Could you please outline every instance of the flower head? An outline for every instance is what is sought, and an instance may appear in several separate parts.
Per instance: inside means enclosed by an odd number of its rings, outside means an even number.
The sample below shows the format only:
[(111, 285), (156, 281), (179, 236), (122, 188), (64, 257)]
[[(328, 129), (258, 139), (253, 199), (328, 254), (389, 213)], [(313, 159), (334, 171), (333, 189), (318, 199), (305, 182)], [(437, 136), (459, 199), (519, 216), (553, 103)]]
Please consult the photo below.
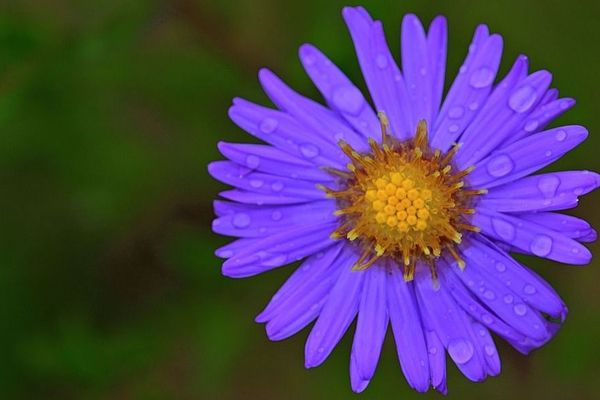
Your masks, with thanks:
[(214, 177), (235, 187), (220, 194), (229, 201), (215, 201), (214, 232), (240, 238), (216, 252), (224, 261), (223, 274), (233, 277), (248, 277), (300, 260), (304, 260), (256, 319), (265, 324), (271, 340), (284, 340), (316, 320), (306, 343), (306, 367), (315, 367), (325, 360), (356, 317), (357, 321), (350, 361), (350, 375), (353, 391), (363, 391), (373, 377), (387, 328), (391, 324), (401, 368), (410, 386), (421, 392), (431, 387), (446, 393), (446, 353), (466, 377), (476, 382), (500, 372), (500, 363), (491, 331), (525, 354), (551, 340), (568, 313), (563, 301), (544, 280), (514, 259), (508, 252), (530, 254), (567, 264), (587, 264), (592, 255), (581, 243), (595, 241), (596, 233), (584, 220), (556, 212), (576, 206), (578, 197), (600, 186), (599, 176), (587, 170), (533, 174), (562, 156), (584, 140), (588, 132), (581, 126), (545, 127), (575, 103), (571, 98), (559, 98), (548, 71), (528, 72), (527, 58), (520, 55), (507, 75), (494, 85), (502, 51), (502, 39), (484, 26), (477, 27), (468, 55), (448, 93), (442, 102), (446, 56), (446, 19), (436, 17), (426, 32), (417, 17), (407, 14), (402, 24), (402, 73), (387, 47), (381, 22), (373, 20), (363, 8), (345, 8), (343, 14), (353, 40), (360, 66), (375, 108), (371, 106), (354, 84), (314, 46), (304, 44), (300, 49), (300, 61), (327, 103), (326, 107), (295, 92), (268, 70), (260, 70), (260, 82), (277, 109), (264, 107), (236, 98), (229, 115), (236, 124), (267, 144), (218, 144), (227, 161), (212, 162), (208, 169)]

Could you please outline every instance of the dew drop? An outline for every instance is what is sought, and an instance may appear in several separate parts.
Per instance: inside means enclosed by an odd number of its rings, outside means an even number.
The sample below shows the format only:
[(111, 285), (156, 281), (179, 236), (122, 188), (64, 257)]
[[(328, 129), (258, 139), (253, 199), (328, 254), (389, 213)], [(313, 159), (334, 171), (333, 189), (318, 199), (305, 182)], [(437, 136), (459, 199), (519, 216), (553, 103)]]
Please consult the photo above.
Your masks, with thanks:
[(482, 317), (483, 322), (488, 325), (492, 324), (493, 322), (493, 318), (488, 314), (484, 314)]
[(233, 216), (232, 222), (235, 227), (240, 228), (247, 228), (250, 224), (251, 220), (249, 215), (245, 213), (238, 213)]
[(486, 67), (482, 67), (476, 71), (471, 75), (469, 83), (472, 87), (477, 88), (483, 88), (489, 86), (493, 81), (494, 77), (494, 73), (491, 69)]
[(509, 107), (516, 112), (521, 113), (528, 111), (533, 105), (537, 99), (537, 94), (534, 88), (528, 85), (524, 85), (516, 90), (509, 98)]
[(468, 68), (464, 65), (462, 65), (459, 69), (459, 73), (462, 74), (466, 73), (467, 69)]
[(462, 117), (464, 115), (464, 111), (463, 107), (459, 106), (455, 106), (450, 109), (448, 113), (449, 118), (453, 119), (457, 119)]
[(458, 131), (459, 129), (459, 125), (455, 124), (451, 124), (453, 125), (450, 125), (448, 129), (450, 131), (448, 132), (454, 133)]
[(268, 134), (272, 133), (276, 130), (278, 125), (278, 121), (276, 119), (272, 118), (266, 118), (261, 121), (259, 128), (263, 133)]
[(262, 263), (264, 266), (271, 267), (275, 267), (283, 265), (287, 260), (287, 256), (284, 254), (269, 254), (267, 258), (263, 258)]
[(271, 184), (271, 189), (275, 192), (279, 192), (284, 189), (284, 185), (281, 181), (277, 181)]
[(536, 293), (536, 291), (535, 287), (529, 284), (526, 284), (523, 289), (524, 293), (528, 295), (532, 295)]
[(449, 342), (448, 347), (448, 352), (454, 361), (458, 364), (464, 364), (468, 362), (473, 356), (473, 346), (471, 342), (467, 340), (463, 339), (454, 339)]
[(386, 56), (383, 54), (378, 54), (375, 61), (377, 66), (381, 69), (385, 69), (386, 68), (388, 64), (388, 60)]
[(359, 114), (365, 104), (364, 99), (360, 91), (356, 87), (350, 86), (342, 86), (334, 90), (332, 101), (335, 105), (340, 111), (355, 115)]
[(514, 239), (515, 235), (515, 230), (514, 226), (510, 223), (502, 219), (494, 218), (492, 221), (492, 226), (496, 234), (502, 239), (506, 241), (510, 241)]
[(493, 356), (496, 352), (495, 348), (493, 346), (489, 345), (485, 345), (484, 347), (485, 353), (489, 356)]
[(522, 303), (519, 303), (514, 305), (513, 309), (516, 315), (520, 316), (524, 316), (525, 315), (527, 311), (527, 307)]
[(541, 257), (547, 256), (551, 252), (553, 243), (552, 239), (548, 236), (544, 235), (539, 235), (533, 240), (530, 246), (530, 249), (532, 252), (534, 254)]
[(260, 164), (260, 159), (258, 156), (252, 155), (248, 155), (245, 160), (246, 166), (251, 169), (257, 169)]
[(556, 133), (555, 137), (557, 141), (561, 142), (565, 140), (567, 136), (567, 132), (564, 130), (560, 130)]
[(437, 349), (436, 347), (433, 347), (429, 348), (429, 353), (433, 355), (435, 355), (437, 353)]
[(549, 150), (545, 152), (545, 156), (548, 157), (550, 157), (552, 155), (552, 151)]
[(477, 102), (473, 102), (469, 104), (469, 109), (472, 111), (474, 111), (478, 109), (479, 107), (479, 103)]
[(506, 268), (505, 264), (501, 263), (502, 262), (497, 262), (495, 266), (497, 271), (500, 272), (500, 273), (505, 271), (506, 269)]
[(304, 143), (299, 146), (300, 151), (303, 156), (308, 159), (311, 159), (319, 155), (319, 151), (318, 147), (312, 144), (308, 143)]
[(514, 164), (512, 160), (509, 156), (505, 155), (499, 155), (490, 160), (487, 165), (487, 170), (490, 175), (494, 177), (499, 178), (505, 176), (511, 172), (514, 168)]
[(496, 296), (495, 295), (491, 290), (486, 290), (483, 294), (484, 297), (489, 300), (494, 300)]
[(427, 69), (425, 67), (421, 67), (419, 71), (421, 76), (425, 76), (427, 73)]
[(538, 121), (534, 119), (529, 121), (525, 124), (524, 129), (527, 132), (531, 132), (535, 131), (538, 127), (539, 125)]
[(560, 179), (553, 175), (547, 175), (549, 176), (544, 176), (539, 179), (537, 186), (539, 190), (546, 198), (550, 198), (554, 197), (558, 188), (560, 184)]
[(505, 295), (503, 299), (506, 304), (509, 304), (513, 302), (514, 298), (511, 294), (506, 294), (508, 295)]
[(258, 188), (262, 187), (264, 183), (262, 180), (258, 179), (251, 179), (249, 182), (250, 186), (253, 188)]
[(277, 221), (281, 220), (282, 216), (282, 213), (279, 211), (274, 211), (271, 215), (272, 220)]

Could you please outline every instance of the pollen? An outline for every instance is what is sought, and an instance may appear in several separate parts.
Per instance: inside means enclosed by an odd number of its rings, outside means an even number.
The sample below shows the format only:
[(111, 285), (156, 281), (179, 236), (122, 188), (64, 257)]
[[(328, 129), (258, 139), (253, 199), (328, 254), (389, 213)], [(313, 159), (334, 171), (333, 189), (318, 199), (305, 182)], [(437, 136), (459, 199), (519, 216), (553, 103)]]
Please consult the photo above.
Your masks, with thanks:
[(486, 191), (471, 189), (464, 178), (473, 170), (472, 166), (459, 172), (452, 163), (452, 158), (459, 148), (456, 144), (445, 154), (429, 148), (427, 128), (425, 121), (419, 122), (414, 139), (400, 142), (390, 134), (388, 121), (384, 114), (379, 114), (382, 131), (381, 144), (370, 138), (370, 151), (361, 154), (343, 141), (339, 145), (351, 161), (347, 171), (331, 170), (339, 177), (341, 189), (335, 191), (324, 187), (328, 196), (336, 199), (338, 206), (336, 213), (341, 219), (340, 227), (331, 235), (337, 239), (346, 238), (360, 247), (361, 254), (353, 269), (363, 270), (370, 267), (380, 258), (392, 258), (402, 268), (405, 280), (413, 280), (416, 264), (428, 264), (435, 279), (436, 258), (448, 256), (453, 258), (462, 269), (465, 264), (458, 249), (465, 231), (477, 232), (478, 228), (469, 223), (470, 216), (474, 213), (473, 202)]

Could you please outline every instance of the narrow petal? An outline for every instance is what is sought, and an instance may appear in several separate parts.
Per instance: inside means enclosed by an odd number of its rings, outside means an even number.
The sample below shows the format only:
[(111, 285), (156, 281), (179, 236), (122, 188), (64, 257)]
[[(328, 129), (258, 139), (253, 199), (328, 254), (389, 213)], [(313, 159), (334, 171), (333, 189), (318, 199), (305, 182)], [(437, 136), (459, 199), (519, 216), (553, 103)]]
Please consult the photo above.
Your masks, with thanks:
[(432, 22), (429, 28), (427, 39), (428, 54), (429, 62), (429, 68), (431, 72), (431, 80), (432, 84), (431, 93), (432, 98), (431, 103), (431, 110), (432, 120), (430, 125), (430, 129), (434, 127), (440, 108), (444, 89), (445, 79), (447, 44), (447, 23), (446, 18), (442, 16), (437, 16)]
[(429, 389), (430, 378), (427, 349), (420, 316), (418, 311), (413, 284), (405, 282), (398, 266), (392, 266), (387, 276), (387, 293), (389, 314), (401, 368), (409, 385), (419, 392), (425, 392)]
[(232, 277), (245, 277), (254, 275), (294, 262), (328, 247), (334, 242), (328, 237), (338, 224), (334, 223), (325, 223), (327, 224), (303, 226), (280, 232), (262, 239), (245, 248), (242, 253), (233, 256), (225, 261), (222, 271), (224, 275)]
[(228, 259), (238, 254), (242, 254), (245, 249), (249, 247), (253, 246), (261, 240), (261, 238), (241, 238), (221, 247), (214, 252), (217, 257)]
[(288, 153), (271, 146), (254, 144), (242, 144), (219, 142), (218, 147), (221, 153), (230, 160), (249, 169), (270, 174), (298, 179), (320, 182), (332, 181), (334, 177), (326, 172), (322, 169), (316, 167), (305, 159), (303, 160)]
[(538, 256), (567, 264), (584, 265), (589, 263), (591, 259), (591, 254), (589, 250), (573, 239), (539, 225), (510, 215), (497, 213), (480, 207), (472, 220), (474, 224), (480, 228), (485, 235), (504, 242), (517, 248)]
[(343, 139), (355, 148), (362, 151), (367, 149), (367, 143), (363, 136), (356, 132), (340, 118), (330, 110), (314, 101), (299, 94), (286, 85), (283, 81), (272, 72), (264, 68), (259, 71), (259, 78), (265, 92), (269, 97), (281, 110), (285, 111), (291, 115), (303, 126), (305, 130), (310, 129), (317, 133), (321, 137), (336, 144), (340, 139)]
[[(505, 98), (500, 100), (497, 104), (486, 103), (486, 109), (482, 110), (482, 114), (488, 111), (488, 115), (473, 122), (460, 138), (463, 147), (454, 160), (461, 169), (473, 165), (485, 157), (507, 138), (518, 129), (528, 116), (530, 111), (541, 99), (551, 82), (551, 74), (546, 71), (539, 71), (530, 75), (505, 94)], [(493, 106), (493, 112), (490, 111)]]
[(499, 65), (502, 52), (502, 38), (498, 35), (489, 35), (488, 28), (484, 25), (480, 25), (476, 30), (467, 56), (445, 99), (434, 128), (432, 138), (432, 146), (446, 152), (469, 125), (489, 96)]
[(501, 364), (497, 349), (491, 336), (487, 328), (477, 322), (472, 322), (473, 330), (477, 333), (476, 338), (479, 348), (483, 349), (484, 359), (485, 360), (487, 373), (492, 376), (498, 375), (501, 371)]
[(482, 197), (479, 204), (486, 208), (502, 212), (522, 212), (533, 211), (538, 212), (543, 211), (560, 210), (575, 207), (578, 202), (578, 197), (588, 193), (600, 186), (600, 175), (589, 171), (564, 171), (531, 176), (503, 185), (490, 189), (486, 196)]
[(344, 334), (356, 315), (358, 310), (360, 299), (364, 275), (364, 271), (354, 271), (350, 268), (355, 260), (348, 260), (349, 262), (345, 265), (339, 265), (342, 269), (341, 274), (332, 290), (324, 307), (307, 340), (305, 348), (305, 364), (306, 368), (310, 368), (318, 366), (327, 358)]
[(552, 163), (581, 143), (587, 136), (587, 130), (580, 126), (564, 126), (532, 135), (503, 148), (497, 150), (488, 157), (477, 164), (477, 167), (469, 177), (469, 182), (471, 186), (490, 188), (514, 181), (530, 174)]
[(360, 301), (357, 323), (353, 342), (352, 353), (355, 359), (360, 377), (365, 380), (370, 380), (373, 376), (376, 368), (387, 329), (389, 318), (387, 306), (386, 289), (386, 274), (384, 265), (374, 265), (364, 272), (364, 284)]
[(392, 132), (400, 138), (408, 138), (413, 134), (412, 129), (414, 125), (410, 104), (404, 80), (386, 42), (381, 22), (374, 22), (362, 8), (345, 7), (343, 11), (343, 15), (353, 40), (358, 60), (366, 83), (378, 111), (384, 111), (387, 115), (391, 124)]
[(360, 393), (364, 391), (368, 385), (370, 381), (369, 379), (364, 379), (361, 374), (359, 370), (359, 365), (358, 367), (357, 359), (352, 351), (350, 359), (350, 377), (352, 390), (356, 393)]
[(345, 165), (347, 158), (331, 137), (323, 138), (313, 131), (304, 127), (288, 114), (261, 106), (242, 99), (237, 98), (229, 111), (229, 117), (241, 128), (252, 135), (275, 147), (299, 158), (306, 159), (316, 165), (322, 165), (341, 168)]
[(419, 265), (415, 277), (415, 286), (417, 297), (423, 313), (427, 313), (427, 317), (440, 340), (457, 366), (466, 377), (474, 381), (479, 381), (485, 378), (486, 374), (473, 340), (468, 317), (456, 303), (446, 288), (445, 282), (440, 281), (439, 286), (434, 287), (430, 274), (426, 266)]
[(579, 241), (584, 242), (597, 236), (596, 232), (587, 221), (573, 216), (558, 213), (544, 212), (536, 212), (538, 213), (523, 214), (519, 214), (520, 218), (537, 224), (544, 227), (561, 233), (566, 236)]
[(304, 68), (331, 108), (335, 110), (358, 132), (367, 137), (380, 137), (380, 126), (376, 115), (359, 89), (321, 52), (316, 47), (306, 44), (300, 47), (299, 54)]
[(213, 231), (223, 235), (239, 237), (265, 237), (294, 227), (310, 225), (317, 225), (329, 222), (335, 222), (338, 217), (332, 215), (337, 206), (333, 200), (324, 200), (289, 206), (257, 206), (219, 201), (215, 201), (215, 208), (218, 208), (223, 215), (213, 221), (212, 226)]

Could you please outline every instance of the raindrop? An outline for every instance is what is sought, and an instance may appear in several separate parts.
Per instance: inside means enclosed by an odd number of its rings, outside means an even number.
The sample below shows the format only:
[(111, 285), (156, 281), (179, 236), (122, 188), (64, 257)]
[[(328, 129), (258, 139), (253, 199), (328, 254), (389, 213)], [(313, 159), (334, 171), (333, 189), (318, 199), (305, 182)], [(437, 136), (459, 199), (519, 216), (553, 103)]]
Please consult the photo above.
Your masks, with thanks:
[(485, 345), (484, 348), (485, 351), (488, 356), (492, 356), (496, 353), (495, 348), (491, 345)]
[(502, 262), (497, 262), (496, 265), (496, 270), (499, 272), (503, 272), (507, 269), (506, 268), (505, 264), (501, 263)]
[(512, 303), (514, 299), (512, 295), (510, 294), (508, 294), (504, 296), (504, 301), (507, 305), (508, 304)]
[(419, 71), (421, 75), (421, 76), (425, 76), (427, 73), (427, 72), (426, 68), (422, 67), (421, 67)]
[(493, 322), (493, 318), (488, 314), (484, 314), (482, 317), (483, 322), (488, 325), (492, 324)]
[(462, 65), (459, 69), (459, 73), (462, 74), (463, 74), (467, 71), (467, 67), (464, 65)]
[(449, 118), (453, 119), (457, 119), (462, 117), (464, 113), (464, 111), (463, 107), (459, 106), (455, 106), (450, 109), (448, 113)]
[(279, 211), (274, 211), (271, 216), (272, 220), (277, 221), (281, 220), (282, 216), (282, 213)]
[(285, 254), (269, 254), (269, 257), (265, 258), (263, 258), (262, 263), (262, 265), (269, 267), (276, 267), (285, 264), (287, 257)]
[(477, 88), (483, 88), (489, 86), (493, 81), (494, 77), (494, 73), (491, 69), (486, 67), (482, 67), (476, 71), (472, 74), (469, 82), (472, 87)]
[(539, 179), (537, 186), (539, 190), (546, 198), (550, 198), (554, 197), (558, 188), (560, 184), (560, 179), (553, 175), (547, 175), (549, 176), (544, 176)]
[(533, 105), (537, 99), (537, 94), (534, 88), (528, 85), (524, 85), (516, 90), (509, 98), (509, 107), (516, 112), (521, 113), (528, 111)]
[(340, 111), (348, 113), (352, 115), (356, 115), (362, 110), (364, 103), (365, 105), (364, 99), (360, 91), (356, 87), (350, 86), (341, 86), (334, 91), (332, 100), (335, 105)]
[(567, 136), (567, 132), (564, 130), (559, 130), (556, 134), (555, 136), (556, 140), (561, 142), (565, 140)]
[(272, 133), (273, 132), (277, 129), (278, 123), (277, 119), (271, 118), (266, 118), (261, 121), (259, 128), (263, 133), (268, 134)]
[(515, 229), (513, 225), (505, 220), (494, 218), (492, 221), (492, 226), (497, 235), (502, 239), (506, 241), (510, 241), (514, 239), (515, 235)]
[(304, 157), (310, 159), (315, 157), (319, 155), (319, 151), (318, 147), (312, 144), (306, 143), (299, 145), (299, 147), (300, 151)]
[(246, 158), (245, 162), (247, 167), (252, 169), (256, 169), (260, 164), (260, 160), (258, 156), (252, 155), (248, 155)]
[(541, 257), (547, 256), (551, 252), (553, 243), (551, 237), (544, 235), (539, 235), (531, 242), (530, 249), (532, 252), (534, 254)]
[(514, 164), (510, 157), (506, 155), (499, 155), (490, 160), (487, 164), (487, 170), (489, 174), (493, 177), (498, 178), (505, 176), (511, 172), (514, 168)]
[(549, 150), (545, 152), (545, 156), (548, 157), (550, 157), (552, 155), (552, 151)]
[(245, 213), (238, 213), (233, 216), (233, 218), (232, 222), (235, 227), (240, 228), (247, 228), (250, 224), (251, 220), (249, 215)]
[(514, 312), (519, 316), (523, 316), (525, 315), (527, 311), (527, 307), (522, 303), (518, 303), (520, 304), (515, 304), (513, 308)]
[(271, 184), (271, 189), (275, 192), (279, 192), (284, 189), (284, 185), (281, 181), (277, 181)]
[(538, 128), (539, 124), (537, 120), (529, 120), (525, 125), (524, 130), (527, 132), (532, 132), (536, 130)]
[(388, 60), (386, 56), (383, 54), (378, 54), (376, 57), (376, 65), (381, 69), (382, 69), (386, 68), (388, 64)]
[(523, 289), (524, 293), (528, 295), (532, 295), (536, 293), (536, 291), (535, 287), (529, 284), (526, 284)]
[(458, 131), (459, 129), (459, 125), (455, 124), (451, 124), (453, 125), (450, 125), (448, 129), (450, 131), (448, 132), (454, 133)]
[(483, 294), (484, 297), (489, 300), (494, 300), (495, 298), (495, 293), (490, 290), (486, 290)]
[(249, 182), (250, 186), (254, 188), (258, 188), (262, 187), (264, 183), (262, 180), (256, 179), (251, 179)]
[(474, 111), (478, 109), (479, 107), (479, 103), (477, 102), (473, 102), (469, 104), (469, 109), (472, 111)]
[(435, 355), (437, 353), (437, 349), (436, 347), (433, 347), (429, 348), (429, 353), (433, 355)]
[(473, 346), (471, 342), (467, 340), (461, 339), (454, 339), (449, 342), (448, 347), (448, 352), (454, 361), (458, 364), (464, 364), (468, 362), (473, 356)]

